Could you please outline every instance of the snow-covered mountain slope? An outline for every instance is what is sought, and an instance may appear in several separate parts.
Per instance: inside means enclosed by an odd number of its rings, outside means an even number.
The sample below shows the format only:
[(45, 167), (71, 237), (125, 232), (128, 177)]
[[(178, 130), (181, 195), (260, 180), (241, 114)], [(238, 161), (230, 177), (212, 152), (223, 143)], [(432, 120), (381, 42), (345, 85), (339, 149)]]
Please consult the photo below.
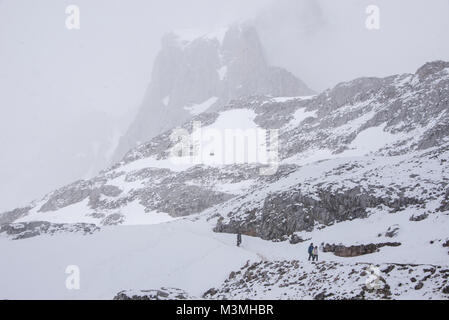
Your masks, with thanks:
[(447, 211), (448, 198), (449, 114), (448, 110), (449, 100), (449, 63), (436, 62), (425, 65), (413, 75), (404, 75), (380, 79), (362, 79), (343, 84), (312, 99), (301, 102), (304, 110), (300, 111), (303, 121), (300, 125), (282, 134), (280, 148), (282, 164), (294, 164), (301, 167), (273, 183), (262, 185), (242, 198), (234, 199), (213, 210), (225, 216), (217, 227), (217, 231), (232, 231), (239, 228), (250, 234), (261, 236), (268, 239), (279, 239), (296, 231), (310, 230), (317, 225), (327, 225), (344, 220), (367, 217), (371, 210), (394, 212), (409, 212), (414, 209), (417, 214), (436, 214)]
[[(172, 152), (180, 143), (170, 138), (174, 131), (168, 131), (130, 151), (121, 161), (91, 180), (75, 182), (50, 194), (26, 207), (2, 214), (0, 222), (41, 220), (52, 222), (81, 222), (101, 224), (138, 224), (200, 213), (206, 211), (225, 216), (217, 228), (226, 229), (236, 222), (249, 233), (276, 240), (295, 231), (311, 230), (317, 222), (324, 225), (368, 215), (369, 210), (380, 209), (400, 211), (411, 206), (434, 212), (447, 211), (447, 195), (449, 139), (448, 135), (449, 63), (435, 62), (424, 65), (416, 74), (394, 76), (383, 79), (360, 79), (342, 84), (317, 96), (285, 99), (264, 97), (241, 98), (216, 111), (201, 113), (180, 128), (192, 136), (199, 131), (197, 127), (200, 122), (202, 133), (212, 129), (222, 133), (228, 129), (255, 130), (279, 129), (279, 167), (270, 175), (261, 175), (260, 169), (270, 164), (240, 161), (221, 162), (221, 150), (204, 147), (201, 156), (179, 160)], [(264, 216), (273, 219), (294, 219), (285, 223), (286, 229), (277, 234), (267, 234), (257, 226), (261, 223), (277, 229), (282, 228), (282, 223), (264, 223)]]
[[(422, 272), (412, 264), (440, 266), (439, 278), (449, 264), (448, 246), (449, 236), (449, 62), (436, 61), (423, 66), (416, 73), (382, 78), (364, 78), (341, 84), (316, 96), (303, 96), (295, 98), (257, 96), (234, 100), (225, 106), (198, 114), (179, 129), (193, 139), (200, 132), (223, 133), (226, 129), (257, 130), (279, 129), (278, 167), (271, 162), (255, 161), (237, 163), (219, 162), (226, 153), (216, 145), (208, 146), (209, 136), (200, 141), (206, 146), (197, 153), (190, 149), (190, 157), (179, 158), (175, 156), (181, 142), (173, 139), (173, 130), (168, 131), (129, 151), (123, 160), (90, 180), (75, 182), (21, 208), (0, 215), (0, 248), (12, 259), (0, 266), (1, 274), (9, 274), (31, 258), (43, 279), (50, 277), (51, 286), (63, 285), (51, 273), (65, 264), (82, 263), (88, 274), (87, 281), (92, 286), (90, 292), (66, 293), (64, 288), (41, 294), (45, 296), (111, 298), (123, 290), (145, 290), (169, 287), (185, 290), (192, 296), (201, 297), (209, 288), (216, 287), (220, 297), (243, 297), (245, 291), (234, 284), (235, 294), (224, 295), (225, 281), (231, 271), (239, 269), (247, 261), (278, 260), (289, 266), (295, 259), (304, 262), (310, 241), (321, 246), (320, 258), (329, 262), (327, 269), (337, 268), (331, 274), (352, 281), (347, 269), (362, 272), (360, 263), (385, 264), (403, 263), (413, 272)], [(429, 278), (415, 297), (430, 298), (445, 298), (440, 279)], [(47, 280), (37, 280), (31, 284), (13, 284), (10, 279), (3, 279), (1, 296), (17, 296), (26, 289)], [(41, 261), (29, 254), (42, 247), (56, 254), (56, 260)], [(400, 290), (395, 288), (387, 298), (413, 297), (414, 287), (408, 285)], [(357, 284), (348, 291), (331, 292), (334, 298), (357, 296), (362, 288)], [(102, 229), (84, 236), (72, 224), (98, 225)], [(5, 234), (13, 235), (17, 229), (35, 236), (24, 240), (10, 240)], [(322, 291), (313, 289), (314, 296), (294, 289), (291, 298), (321, 297)], [(234, 234), (239, 231), (244, 234), (244, 248), (234, 248)], [(46, 221), (51, 224), (37, 230), (31, 221)], [(111, 284), (103, 283), (107, 277), (122, 279)], [(263, 290), (254, 297), (274, 297)], [(267, 140), (256, 138), (256, 150)], [(101, 268), (108, 270), (98, 279), (94, 279)], [(56, 230), (55, 237), (48, 237), (45, 230)], [(404, 272), (395, 273), (399, 280), (404, 282)], [(63, 253), (66, 246), (73, 248), (71, 252)], [(365, 298), (378, 297), (367, 292)], [(72, 232), (60, 234), (65, 228)], [(21, 256), (13, 252), (28, 252)]]
[(139, 144), (147, 141), (157, 135), (182, 124), (193, 116), (214, 107), (222, 106), (232, 99), (254, 95), (291, 96), (311, 94), (312, 92), (304, 83), (286, 70), (268, 65), (256, 30), (248, 24), (242, 24), (207, 33), (196, 30), (179, 30), (168, 34), (163, 38), (161, 50), (154, 64), (151, 82), (139, 112), (127, 132), (122, 138), (115, 154), (115, 161), (120, 160), (127, 151)]

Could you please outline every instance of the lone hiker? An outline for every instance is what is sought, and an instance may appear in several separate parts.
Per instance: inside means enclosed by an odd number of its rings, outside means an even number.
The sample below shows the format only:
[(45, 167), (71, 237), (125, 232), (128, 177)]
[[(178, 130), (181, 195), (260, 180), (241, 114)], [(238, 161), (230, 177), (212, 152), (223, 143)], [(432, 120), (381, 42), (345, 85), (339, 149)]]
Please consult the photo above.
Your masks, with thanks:
[(314, 247), (312, 242), (308, 248), (308, 255), (309, 253), (308, 261), (310, 261), (312, 259), (313, 262), (313, 253)]
[(242, 236), (240, 231), (238, 231), (237, 236), (237, 245), (239, 248), (242, 242)]
[(318, 261), (318, 246), (315, 246), (313, 249), (312, 253), (313, 257), (313, 261)]

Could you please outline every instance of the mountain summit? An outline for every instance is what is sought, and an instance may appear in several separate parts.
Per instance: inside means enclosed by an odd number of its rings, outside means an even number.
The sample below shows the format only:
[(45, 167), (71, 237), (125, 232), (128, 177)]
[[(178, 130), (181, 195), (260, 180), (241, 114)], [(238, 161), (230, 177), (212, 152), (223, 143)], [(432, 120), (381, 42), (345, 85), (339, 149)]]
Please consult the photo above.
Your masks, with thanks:
[(270, 66), (266, 61), (261, 43), (256, 29), (248, 25), (235, 25), (229, 28), (210, 33), (203, 33), (197, 30), (185, 30), (173, 32), (164, 36), (162, 40), (162, 48), (155, 61), (152, 73), (152, 79), (141, 107), (137, 116), (121, 140), (115, 154), (114, 160), (119, 162), (125, 153), (133, 148), (138, 144), (148, 141), (156, 135), (180, 125), (192, 117), (212, 107), (217, 107), (226, 104), (233, 99), (255, 95), (292, 96), (309, 95), (313, 93), (304, 83), (289, 72), (281, 68)]

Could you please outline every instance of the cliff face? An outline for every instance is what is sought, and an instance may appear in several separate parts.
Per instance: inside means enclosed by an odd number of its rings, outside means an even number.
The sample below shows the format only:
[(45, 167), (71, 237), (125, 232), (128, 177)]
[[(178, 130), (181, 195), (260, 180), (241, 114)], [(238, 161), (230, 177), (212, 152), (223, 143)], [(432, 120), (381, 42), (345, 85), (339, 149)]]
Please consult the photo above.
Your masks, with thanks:
[(119, 161), (124, 154), (141, 142), (145, 142), (157, 135), (181, 124), (202, 111), (227, 104), (232, 99), (257, 95), (288, 96), (296, 96), (313, 94), (311, 90), (301, 81), (284, 69), (270, 66), (266, 62), (261, 44), (256, 30), (252, 27), (237, 25), (213, 34), (204, 34), (198, 33), (192, 36), (191, 31), (167, 34), (162, 40), (162, 48), (155, 61), (152, 74), (152, 80), (137, 117), (121, 140), (114, 157), (114, 161)]

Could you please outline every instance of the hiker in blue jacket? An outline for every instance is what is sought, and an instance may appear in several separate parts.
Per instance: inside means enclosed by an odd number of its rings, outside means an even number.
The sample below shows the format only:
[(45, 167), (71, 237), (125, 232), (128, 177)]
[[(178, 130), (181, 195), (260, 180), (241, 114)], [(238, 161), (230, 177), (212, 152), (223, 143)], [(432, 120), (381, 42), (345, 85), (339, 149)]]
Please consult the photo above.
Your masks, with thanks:
[(313, 262), (313, 254), (314, 246), (312, 242), (308, 248), (308, 255), (309, 253), (308, 261), (310, 261), (312, 259)]

